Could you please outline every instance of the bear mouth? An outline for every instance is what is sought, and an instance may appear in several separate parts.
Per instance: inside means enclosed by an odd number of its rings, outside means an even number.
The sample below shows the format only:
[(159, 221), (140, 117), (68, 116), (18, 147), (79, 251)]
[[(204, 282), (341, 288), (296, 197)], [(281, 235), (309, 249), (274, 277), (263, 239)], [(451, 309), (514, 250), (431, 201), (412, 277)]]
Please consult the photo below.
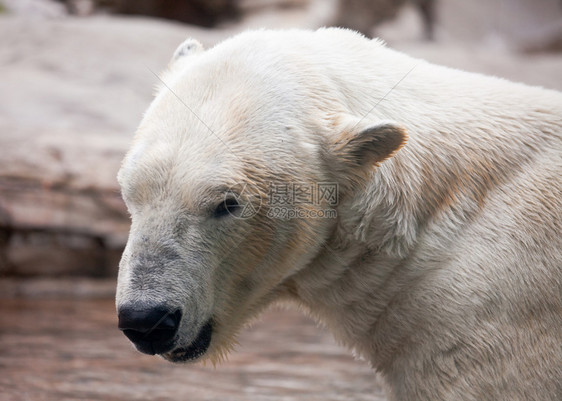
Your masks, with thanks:
[(195, 361), (205, 354), (209, 347), (211, 341), (213, 329), (210, 321), (208, 321), (201, 329), (193, 342), (189, 346), (177, 348), (162, 355), (168, 361), (176, 363)]

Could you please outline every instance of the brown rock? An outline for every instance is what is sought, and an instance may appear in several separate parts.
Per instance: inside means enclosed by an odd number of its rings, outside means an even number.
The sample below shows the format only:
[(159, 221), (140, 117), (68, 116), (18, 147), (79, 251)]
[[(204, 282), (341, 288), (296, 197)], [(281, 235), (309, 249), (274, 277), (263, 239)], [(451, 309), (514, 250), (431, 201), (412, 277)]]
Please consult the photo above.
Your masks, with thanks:
[(215, 367), (198, 364), (174, 365), (156, 356), (143, 355), (133, 349), (130, 343), (118, 329), (114, 299), (103, 297), (103, 284), (87, 285), (83, 282), (65, 281), (67, 285), (77, 287), (91, 293), (90, 297), (76, 296), (66, 299), (56, 298), (53, 283), (39, 282), (39, 286), (25, 285), (19, 293), (31, 297), (10, 299), (0, 296), (0, 386), (2, 390), (2, 400), (42, 400), (49, 401), (72, 400), (124, 400), (161, 401), (176, 400), (202, 401), (217, 400), (240, 401), (301, 401), (386, 401), (380, 380), (364, 361), (355, 361), (348, 351), (338, 346), (328, 333), (317, 328), (311, 320), (294, 311), (270, 310), (250, 329), (244, 330), (239, 337), (240, 344), (227, 361)]
[(117, 0), (116, 10), (120, 13), (129, 14), (143, 15), (176, 20), (200, 26), (211, 27), (224, 20), (236, 18), (239, 12), (236, 0)]

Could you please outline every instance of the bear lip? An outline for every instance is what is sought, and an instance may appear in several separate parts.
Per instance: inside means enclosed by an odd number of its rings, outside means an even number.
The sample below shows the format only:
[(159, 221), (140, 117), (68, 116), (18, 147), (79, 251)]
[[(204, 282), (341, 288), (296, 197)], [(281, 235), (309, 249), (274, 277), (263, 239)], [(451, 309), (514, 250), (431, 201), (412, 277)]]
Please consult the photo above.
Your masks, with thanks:
[(161, 355), (167, 360), (171, 362), (184, 362), (195, 361), (205, 354), (210, 345), (213, 330), (211, 321), (208, 321), (200, 330), (197, 336), (189, 346), (185, 347), (180, 347)]

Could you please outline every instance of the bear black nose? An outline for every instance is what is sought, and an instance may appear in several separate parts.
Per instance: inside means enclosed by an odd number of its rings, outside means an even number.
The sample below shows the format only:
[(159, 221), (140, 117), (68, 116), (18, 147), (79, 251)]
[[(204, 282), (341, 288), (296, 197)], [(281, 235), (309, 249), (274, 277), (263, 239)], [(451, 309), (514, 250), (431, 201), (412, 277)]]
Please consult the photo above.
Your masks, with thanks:
[(173, 340), (178, 329), (181, 319), (181, 310), (170, 310), (169, 308), (160, 306), (146, 306), (134, 305), (132, 306), (121, 306), (118, 311), (118, 327), (135, 345), (137, 349), (141, 352), (152, 355), (166, 352), (173, 348)]

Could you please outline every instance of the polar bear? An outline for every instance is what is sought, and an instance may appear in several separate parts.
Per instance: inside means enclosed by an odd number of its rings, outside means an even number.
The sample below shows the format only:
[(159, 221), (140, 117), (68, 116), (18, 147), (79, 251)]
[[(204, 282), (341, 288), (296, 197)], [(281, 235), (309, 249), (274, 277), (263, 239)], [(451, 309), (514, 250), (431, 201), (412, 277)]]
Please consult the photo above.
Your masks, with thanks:
[(342, 344), (367, 361), (387, 380), (391, 400), (561, 400), (562, 388), (562, 93), (430, 64), (389, 49), (383, 43), (340, 28), (314, 31), (248, 31), (205, 51), (196, 40), (188, 40), (179, 47), (161, 81), (160, 90), (144, 116), (117, 177), (133, 221), (120, 266), (116, 299), (120, 328), (141, 353), (158, 354), (172, 362), (204, 360), (220, 361), (231, 349), (242, 326), (273, 302), (293, 302), (324, 324)]

